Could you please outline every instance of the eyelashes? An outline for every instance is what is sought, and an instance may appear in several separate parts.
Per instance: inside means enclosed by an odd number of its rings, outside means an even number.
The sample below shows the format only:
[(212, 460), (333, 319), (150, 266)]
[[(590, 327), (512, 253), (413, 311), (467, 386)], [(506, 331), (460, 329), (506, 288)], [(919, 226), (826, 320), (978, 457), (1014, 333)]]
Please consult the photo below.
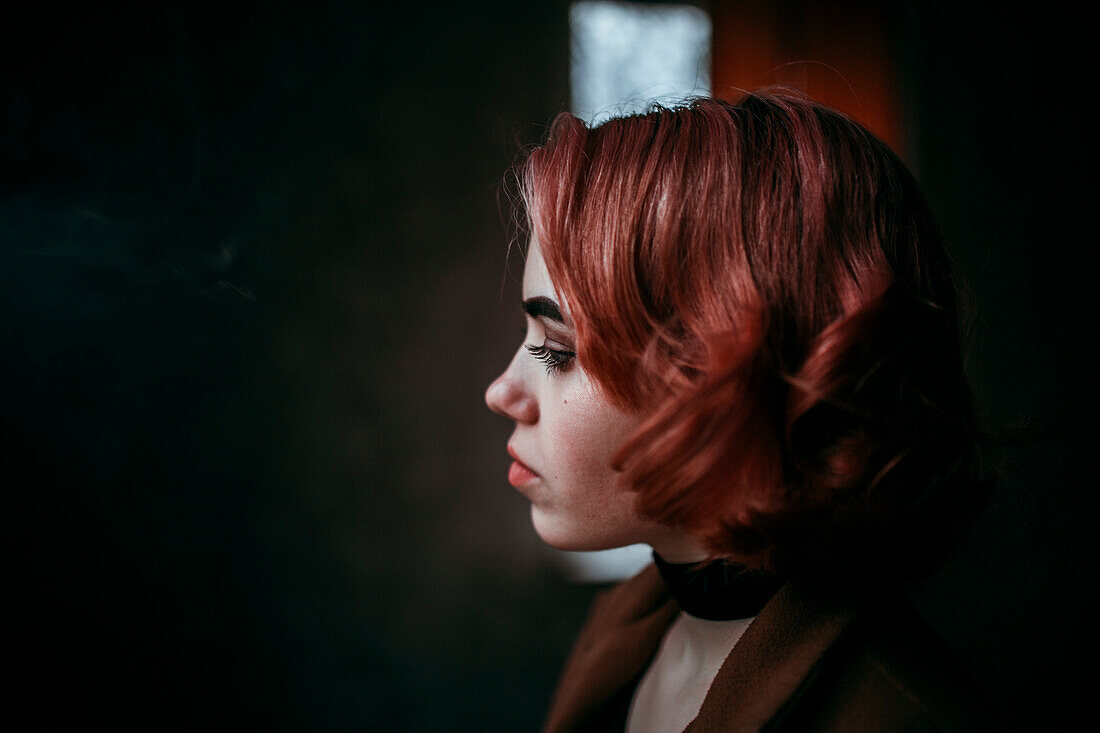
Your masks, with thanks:
[[(545, 366), (548, 375), (563, 371), (568, 368), (577, 356), (577, 353), (566, 348), (552, 348), (546, 343), (555, 343), (545, 341), (539, 346), (524, 344), (524, 348)], [(525, 339), (531, 335), (528, 330), (528, 324), (524, 324), (521, 330), (521, 339)]]
[(525, 348), (537, 359), (545, 365), (548, 374), (560, 371), (568, 367), (576, 356), (576, 353), (571, 351), (551, 349), (544, 344), (539, 346), (525, 345)]

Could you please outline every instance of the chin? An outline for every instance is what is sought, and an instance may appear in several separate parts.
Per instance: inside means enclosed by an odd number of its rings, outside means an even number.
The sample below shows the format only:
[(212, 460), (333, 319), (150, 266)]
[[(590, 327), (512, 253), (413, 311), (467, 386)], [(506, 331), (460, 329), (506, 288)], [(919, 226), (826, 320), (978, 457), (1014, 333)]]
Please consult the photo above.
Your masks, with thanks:
[(544, 543), (558, 550), (582, 552), (606, 550), (642, 542), (641, 538), (629, 537), (605, 528), (601, 531), (595, 531), (589, 527), (584, 527), (548, 512), (532, 504), (531, 517), (535, 532)]

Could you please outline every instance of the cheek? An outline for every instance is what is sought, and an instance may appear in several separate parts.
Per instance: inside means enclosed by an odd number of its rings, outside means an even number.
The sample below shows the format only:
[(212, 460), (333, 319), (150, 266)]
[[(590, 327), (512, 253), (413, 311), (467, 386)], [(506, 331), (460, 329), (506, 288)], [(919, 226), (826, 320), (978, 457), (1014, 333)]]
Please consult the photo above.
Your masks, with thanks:
[[(622, 414), (604, 402), (586, 393), (561, 398), (556, 405), (558, 415), (553, 433), (556, 437), (556, 468), (576, 498), (606, 501), (607, 497), (624, 493), (626, 488), (622, 483), (620, 474), (611, 468), (611, 461), (620, 446), (636, 429), (638, 421)], [(632, 495), (627, 492), (624, 500), (634, 501)]]
[(540, 419), (537, 427), (541, 435), (546, 483), (532, 490), (532, 519), (538, 535), (550, 545), (565, 550), (600, 550), (653, 540), (655, 525), (637, 516), (636, 497), (621, 475), (610, 467), (612, 458), (626, 439), (639, 427), (641, 419), (621, 412), (609, 404), (602, 394), (586, 383), (582, 372), (567, 382), (553, 383), (558, 390), (551, 399), (547, 394), (540, 402)]

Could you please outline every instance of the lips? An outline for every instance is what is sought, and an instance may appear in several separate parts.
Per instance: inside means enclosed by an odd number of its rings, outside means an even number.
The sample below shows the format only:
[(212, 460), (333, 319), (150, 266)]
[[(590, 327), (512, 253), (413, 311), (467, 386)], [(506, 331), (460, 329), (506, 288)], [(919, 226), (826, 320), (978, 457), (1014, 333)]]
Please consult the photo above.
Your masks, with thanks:
[(509, 469), (509, 483), (516, 487), (538, 478), (538, 474), (536, 473), (520, 460), (515, 450), (510, 444), (507, 448), (508, 453), (514, 460)]

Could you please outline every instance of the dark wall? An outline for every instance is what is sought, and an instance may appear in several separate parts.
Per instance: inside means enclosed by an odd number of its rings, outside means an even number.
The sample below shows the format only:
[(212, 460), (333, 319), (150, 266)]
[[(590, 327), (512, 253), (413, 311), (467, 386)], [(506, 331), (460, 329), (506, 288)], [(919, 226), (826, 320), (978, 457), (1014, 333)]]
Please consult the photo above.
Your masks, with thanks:
[(383, 723), (402, 729), (534, 728), (567, 645), (589, 591), (555, 595), (555, 581), (541, 565), (524, 501), (505, 482), (507, 425), (484, 409), (482, 390), (509, 354), (520, 322), (513, 285), (502, 308), (507, 236), (497, 199), (503, 172), (568, 96), (563, 4), (465, 3), (428, 8), (412, 2), (369, 11), (367, 3), (244, 5), (232, 3), (40, 12), (5, 24), (0, 196), (3, 403), (8, 505), (5, 555), (12, 571), (11, 661), (22, 683), (13, 696), (45, 722), (105, 718), (191, 728), (216, 723), (270, 729), (340, 729)]
[[(0, 153), (0, 320), (8, 613), (5, 650), (18, 679), (11, 704), (47, 725), (100, 718), (155, 727), (450, 730), (535, 728), (592, 590), (562, 584), (529, 527), (526, 503), (505, 484), (507, 423), (484, 410), (483, 388), (507, 362), (519, 333), (517, 261), (506, 275), (501, 174), (569, 96), (565, 2), (500, 2), (367, 9), (359, 4), (189, 4), (39, 13), (5, 22)], [(922, 609), (994, 698), (1037, 718), (1084, 686), (1058, 670), (1064, 661), (1088, 659), (1079, 641), (1093, 502), (1084, 479), (1095, 393), (1086, 380), (1092, 254), (1083, 214), (1093, 199), (1073, 81), (1082, 75), (1052, 35), (1069, 29), (1002, 12), (995, 18), (912, 11), (898, 15), (909, 113), (919, 128), (919, 173), (982, 303), (985, 326), (974, 357), (982, 394), (997, 421), (1035, 413), (1049, 424), (1045, 439), (1014, 454), (1013, 473), (974, 539), (950, 567), (913, 591)]]
[[(1095, 324), (1096, 237), (1092, 224), (1097, 189), (1091, 125), (1081, 104), (1088, 87), (1086, 54), (1090, 44), (1080, 23), (1056, 6), (998, 6), (994, 12), (930, 3), (924, 10), (900, 10), (899, 42), (909, 116), (916, 123), (919, 176), (978, 300), (970, 363), (984, 411), (1003, 437), (1017, 436), (1004, 449), (1006, 475), (977, 532), (957, 560), (916, 591), (923, 611), (1014, 721), (1029, 729), (1057, 729), (1100, 718), (1089, 696), (1097, 650), (1095, 634), (1088, 631), (1098, 609), (1090, 589), (1096, 559), (1095, 522), (1100, 503), (1091, 487), (1097, 405), (1095, 375), (1089, 357)], [(1011, 430), (1022, 419), (1033, 425), (1024, 432)]]

